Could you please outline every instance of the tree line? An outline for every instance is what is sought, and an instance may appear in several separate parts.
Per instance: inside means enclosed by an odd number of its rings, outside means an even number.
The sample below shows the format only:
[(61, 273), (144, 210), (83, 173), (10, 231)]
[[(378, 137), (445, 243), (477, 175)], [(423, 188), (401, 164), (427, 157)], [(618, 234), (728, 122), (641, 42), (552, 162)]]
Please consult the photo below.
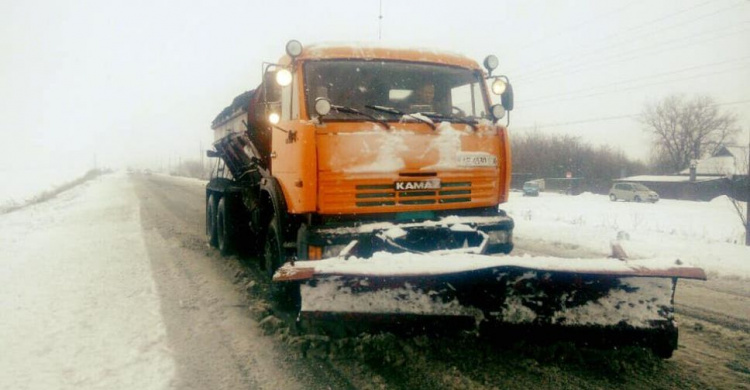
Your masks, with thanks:
[(683, 95), (671, 95), (659, 101), (646, 104), (637, 119), (642, 130), (651, 136), (651, 159), (646, 163), (628, 158), (622, 150), (608, 146), (593, 146), (572, 135), (562, 135), (544, 134), (537, 130), (515, 135), (511, 139), (514, 172), (533, 178), (563, 178), (568, 176), (584, 178), (584, 190), (600, 193), (607, 192), (613, 179), (642, 174), (676, 174), (689, 167), (694, 161), (709, 157), (722, 146), (731, 145), (740, 131), (735, 114), (720, 111), (720, 106), (709, 96), (697, 96), (690, 98)]
[(535, 130), (511, 137), (511, 145), (514, 173), (531, 178), (565, 178), (569, 173), (571, 177), (584, 179), (583, 190), (599, 193), (604, 193), (608, 191), (613, 179), (634, 175), (644, 174), (648, 172), (648, 167), (642, 162), (628, 158), (623, 151), (606, 145), (595, 147), (583, 141), (578, 137), (570, 135), (563, 135), (547, 134)]

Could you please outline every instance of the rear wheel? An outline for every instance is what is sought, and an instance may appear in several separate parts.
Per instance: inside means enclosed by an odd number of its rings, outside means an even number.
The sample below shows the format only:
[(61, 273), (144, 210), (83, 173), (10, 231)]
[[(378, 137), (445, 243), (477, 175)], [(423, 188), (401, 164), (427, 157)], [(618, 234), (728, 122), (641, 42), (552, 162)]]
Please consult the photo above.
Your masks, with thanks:
[(216, 222), (216, 205), (215, 196), (216, 195), (212, 194), (207, 197), (206, 206), (206, 233), (208, 241), (210, 245), (216, 247), (218, 243), (217, 235)]
[(227, 255), (231, 253), (235, 244), (234, 240), (235, 234), (234, 228), (232, 222), (232, 217), (225, 197), (222, 197), (218, 203), (218, 208), (216, 220), (217, 244), (222, 255)]
[(614, 202), (615, 200), (616, 202), (617, 198), (615, 194), (610, 194), (609, 197), (610, 200)]

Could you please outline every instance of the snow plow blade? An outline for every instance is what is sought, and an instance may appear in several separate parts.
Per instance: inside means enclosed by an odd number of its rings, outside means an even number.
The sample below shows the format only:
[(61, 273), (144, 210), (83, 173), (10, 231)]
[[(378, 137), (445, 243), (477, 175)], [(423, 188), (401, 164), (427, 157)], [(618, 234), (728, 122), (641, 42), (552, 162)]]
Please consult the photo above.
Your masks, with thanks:
[(273, 278), (276, 282), (295, 281), (300, 283), (301, 317), (324, 317), (333, 314), (395, 317), (399, 315), (469, 317), (479, 328), (496, 329), (500, 326), (519, 329), (544, 328), (551, 331), (562, 329), (581, 332), (584, 336), (593, 330), (613, 331), (624, 336), (631, 333), (650, 335), (652, 340), (644, 342), (660, 356), (669, 358), (677, 345), (677, 328), (673, 317), (674, 295), (677, 279), (682, 278), (706, 280), (706, 275), (702, 269), (684, 265), (678, 260), (563, 259), (552, 257), (493, 256), (470, 254), (446, 254), (442, 255), (377, 252), (370, 258), (335, 258), (316, 261), (300, 261), (283, 265)]

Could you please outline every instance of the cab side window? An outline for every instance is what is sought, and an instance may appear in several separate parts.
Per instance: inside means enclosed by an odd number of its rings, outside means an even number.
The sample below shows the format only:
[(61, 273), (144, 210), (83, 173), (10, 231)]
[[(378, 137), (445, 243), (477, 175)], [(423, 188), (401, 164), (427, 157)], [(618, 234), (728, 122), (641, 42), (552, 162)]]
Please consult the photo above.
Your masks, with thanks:
[(265, 75), (263, 84), (264, 84), (265, 117), (267, 118), (271, 113), (276, 113), (282, 116), (282, 89), (275, 80), (276, 73), (273, 68), (269, 68)]

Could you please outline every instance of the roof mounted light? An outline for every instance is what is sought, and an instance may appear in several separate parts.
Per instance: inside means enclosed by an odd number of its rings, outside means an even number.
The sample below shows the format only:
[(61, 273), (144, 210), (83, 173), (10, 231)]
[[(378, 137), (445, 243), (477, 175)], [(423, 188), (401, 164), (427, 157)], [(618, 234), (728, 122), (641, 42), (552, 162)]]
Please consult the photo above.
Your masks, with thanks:
[(293, 59), (301, 55), (303, 48), (302, 44), (299, 41), (295, 40), (290, 40), (286, 45), (286, 52), (289, 56), (293, 58)]
[(488, 55), (484, 60), (483, 65), (484, 63), (484, 66), (488, 71), (491, 76), (493, 70), (497, 68), (499, 66), (499, 62), (498, 58), (494, 55)]

